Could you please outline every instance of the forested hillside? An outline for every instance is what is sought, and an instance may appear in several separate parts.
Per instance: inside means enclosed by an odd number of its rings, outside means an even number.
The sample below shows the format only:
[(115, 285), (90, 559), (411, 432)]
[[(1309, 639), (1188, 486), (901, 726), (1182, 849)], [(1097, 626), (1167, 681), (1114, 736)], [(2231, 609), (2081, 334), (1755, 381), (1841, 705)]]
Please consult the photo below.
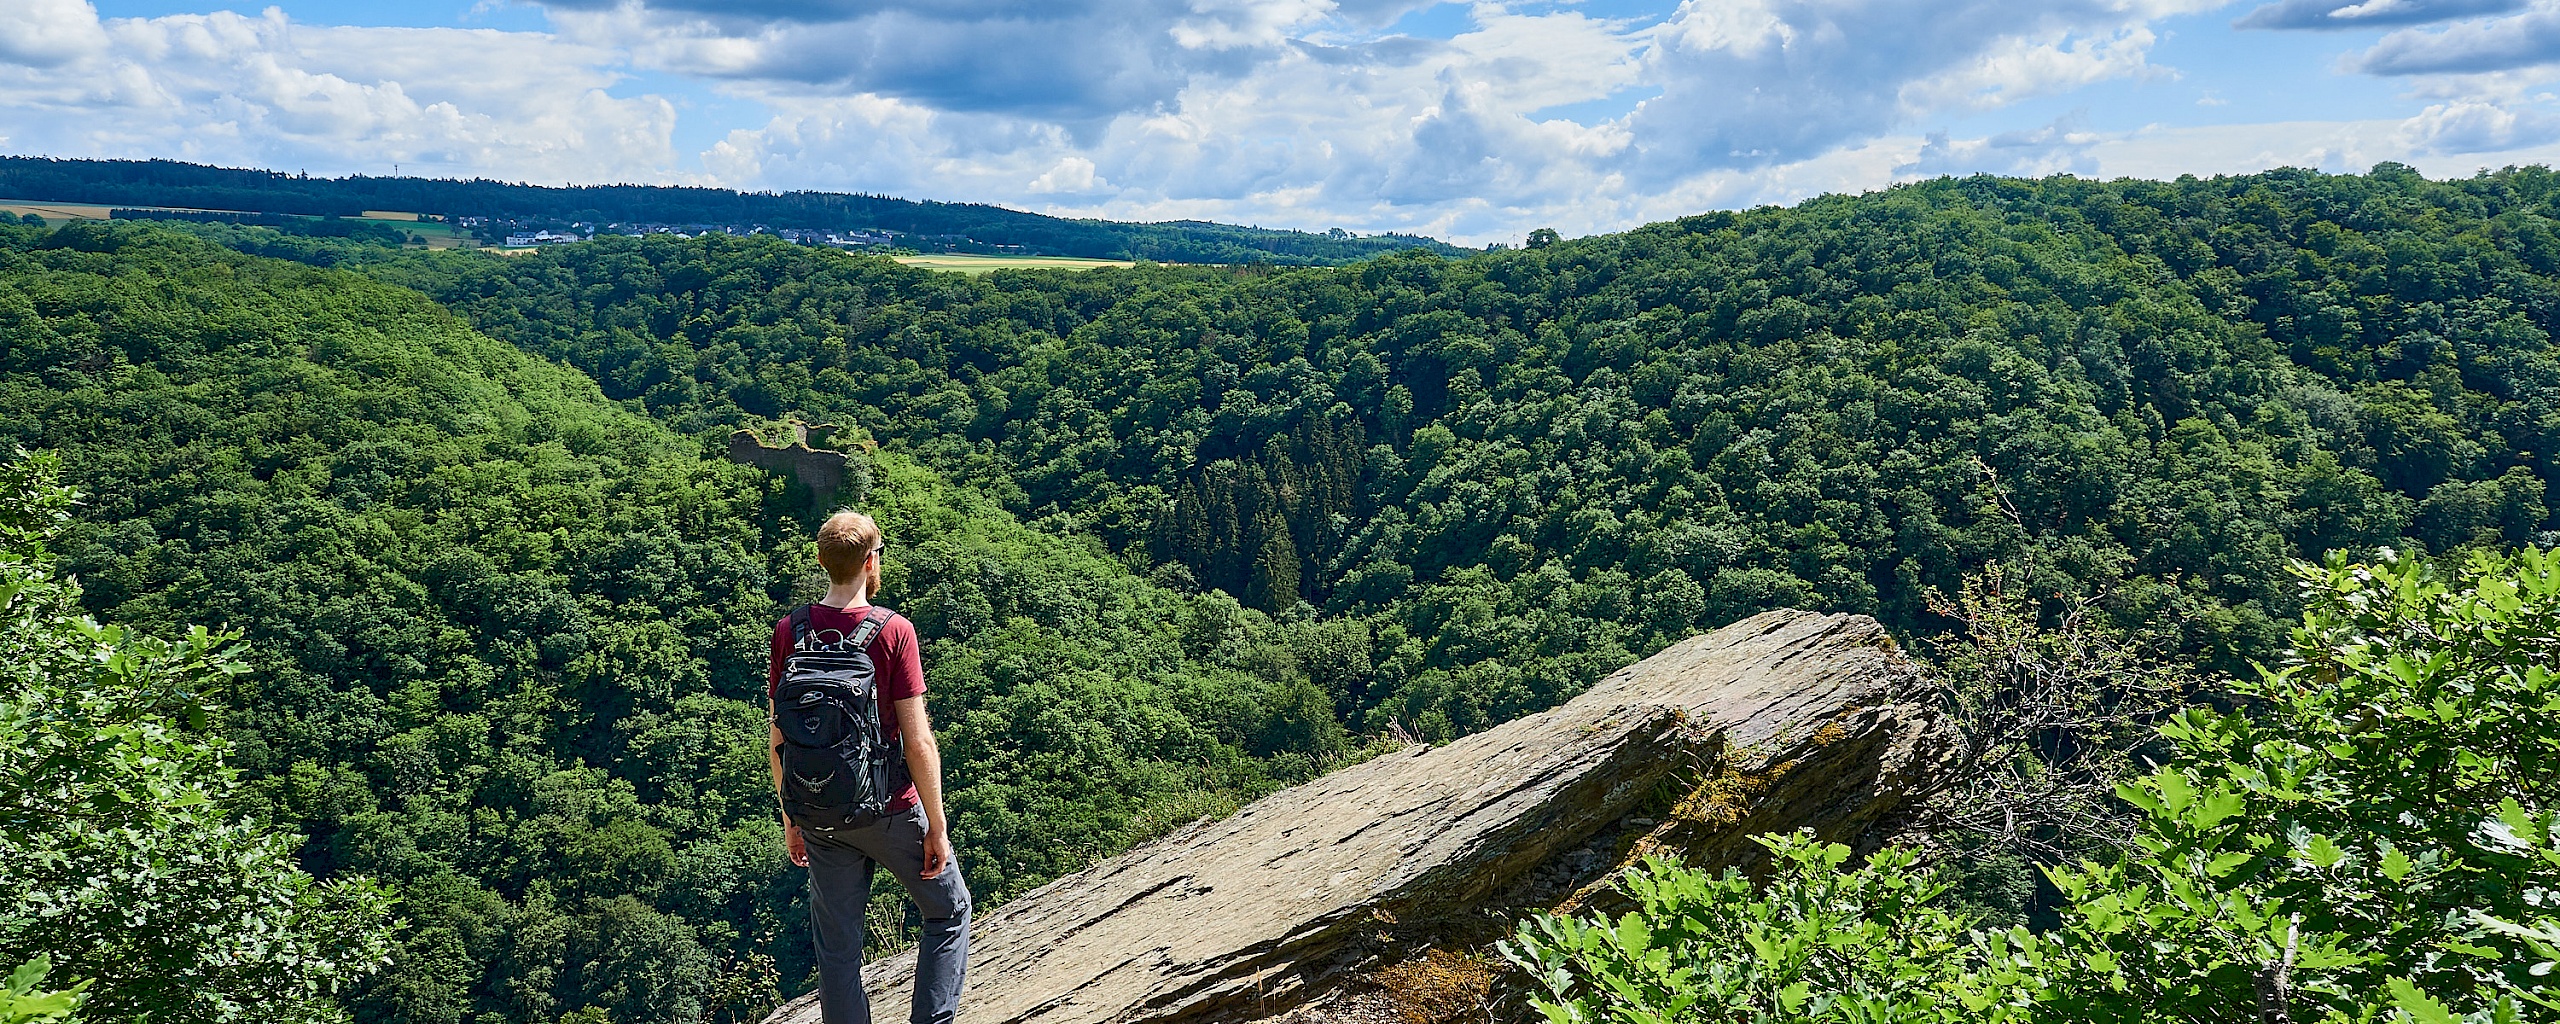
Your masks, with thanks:
[(1950, 179), (1454, 261), (1411, 254), (1344, 268), (1254, 272), (1174, 268), (962, 278), (744, 240), (607, 241), (516, 260), (387, 253), (366, 272), (425, 290), (491, 333), (571, 364), (689, 434), (789, 412), (863, 426), (887, 445), (998, 495), (1021, 516), (1095, 535), (1169, 585), (1220, 589), (1275, 613), (1305, 603), (1370, 637), (1331, 677), (1340, 710), (1446, 737), (1553, 703), (1599, 675), (1690, 631), (1778, 605), (1870, 612), (1909, 634), (1946, 629), (1926, 600), (1984, 564), (2010, 563), (2037, 592), (2106, 592), (2119, 619), (2173, 627), (2196, 657), (2229, 670), (2275, 651), (2297, 607), (2282, 567), (2329, 549), (2546, 541), (2555, 524), (2545, 492), (2560, 453), (2558, 178), (2539, 168), (2438, 183), (2388, 164), (2363, 177), (2292, 171), (2171, 183)]
[(0, 198), (138, 206), (170, 206), (328, 217), (354, 217), (371, 209), (557, 225), (575, 222), (858, 230), (881, 229), (951, 241), (966, 251), (992, 251), (991, 246), (1018, 246), (1035, 253), (1199, 263), (1327, 264), (1417, 247), (1446, 254), (1462, 251), (1432, 238), (1394, 234), (1375, 235), (1271, 229), (1189, 220), (1146, 223), (1060, 218), (984, 204), (919, 201), (876, 195), (817, 192), (765, 193), (706, 187), (611, 184), (555, 187), (488, 180), (353, 176), (334, 178), (159, 160), (95, 160), (0, 155)]
[[(401, 1022), (754, 1019), (809, 969), (799, 875), (782, 860), (763, 754), (762, 653), (773, 619), (812, 574), (806, 496), (604, 398), (587, 378), (488, 338), (416, 294), (341, 272), (240, 255), (162, 227), (86, 224), (49, 231), (0, 226), (0, 444), (55, 452), (83, 504), (53, 543), (98, 617), (164, 636), (198, 623), (245, 634), (248, 671), (204, 700), (244, 782), (236, 811), (305, 835), (298, 860), (323, 879), (374, 878), (391, 888), (405, 923), (389, 968), (345, 998), (363, 1019)], [(1339, 760), (1347, 741), (1302, 665), (1336, 639), (1309, 622), (1280, 624), (1225, 599), (1180, 595), (1143, 582), (1086, 543), (1024, 528), (993, 503), (895, 454), (872, 463), (866, 500), (897, 543), (888, 588), (926, 636), (961, 853), (987, 902)], [(69, 978), (112, 969), (44, 946), (69, 930), (0, 928), (0, 962), (47, 952)]]
[(226, 225), (0, 228), (0, 441), (56, 453), (86, 503), (55, 545), (90, 612), (164, 636), (186, 622), (243, 630), (252, 669), (218, 702), (251, 815), (305, 834), (299, 861), (322, 879), (379, 878), (403, 899), (394, 965), (349, 998), (367, 1019), (446, 1022), (738, 1019), (807, 973), (797, 882), (776, 850), (755, 709), (764, 629), (809, 577), (808, 495), (712, 457), (731, 428), (805, 416), (880, 444), (857, 494), (892, 536), (887, 597), (919, 622), (954, 782), (952, 817), (973, 888), (989, 903), (1189, 819), (1340, 762), (1360, 736), (1400, 728), (1441, 739), (1546, 707), (1680, 636), (1773, 606), (1868, 612), (1915, 640), (1949, 632), (1942, 595), (1995, 566), (2018, 594), (2089, 596), (2121, 628), (2162, 632), (2188, 663), (2227, 669), (2283, 658), (2304, 594), (2286, 564), (2331, 549), (2500, 547), (2560, 540), (2546, 486), (2560, 457), (2560, 179), (2539, 168), (2437, 183), (2388, 164), (2363, 177), (2292, 172), (2171, 183), (1952, 179), (1456, 260), (1406, 253), (1337, 268), (1175, 268), (947, 275), (754, 237), (608, 239), (517, 257), (417, 252)]

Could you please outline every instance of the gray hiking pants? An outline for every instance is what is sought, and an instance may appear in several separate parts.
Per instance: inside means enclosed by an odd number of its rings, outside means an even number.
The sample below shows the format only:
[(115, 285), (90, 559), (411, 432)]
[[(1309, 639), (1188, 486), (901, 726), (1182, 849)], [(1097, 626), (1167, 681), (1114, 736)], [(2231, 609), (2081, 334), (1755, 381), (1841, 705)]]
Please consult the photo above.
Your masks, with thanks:
[(809, 859), (810, 906), (819, 977), (818, 991), (824, 1024), (871, 1024), (871, 1012), (861, 977), (867, 908), (875, 863), (888, 867), (913, 899), (923, 916), (910, 1017), (911, 1024), (953, 1024), (965, 974), (971, 897), (955, 860), (935, 879), (921, 877), (927, 818), (918, 806), (861, 828), (830, 831), (803, 830)]

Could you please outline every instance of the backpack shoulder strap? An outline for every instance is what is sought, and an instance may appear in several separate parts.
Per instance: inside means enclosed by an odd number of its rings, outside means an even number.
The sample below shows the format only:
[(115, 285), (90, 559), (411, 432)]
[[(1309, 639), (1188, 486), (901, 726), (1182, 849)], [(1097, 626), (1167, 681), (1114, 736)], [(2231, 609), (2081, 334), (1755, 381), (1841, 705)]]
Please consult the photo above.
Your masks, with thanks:
[(812, 629), (811, 609), (809, 605), (803, 604), (794, 607), (789, 616), (792, 644), (792, 648), (796, 651)]
[(857, 627), (851, 639), (855, 647), (865, 649), (884, 627), (894, 612), (873, 604)]

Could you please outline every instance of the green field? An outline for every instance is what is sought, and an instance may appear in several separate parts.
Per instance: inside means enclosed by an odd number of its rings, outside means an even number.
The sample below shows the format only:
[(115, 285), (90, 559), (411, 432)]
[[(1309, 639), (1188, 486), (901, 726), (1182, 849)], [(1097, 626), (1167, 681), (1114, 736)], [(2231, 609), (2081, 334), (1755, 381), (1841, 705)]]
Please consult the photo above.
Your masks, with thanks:
[(1069, 257), (1037, 256), (994, 256), (959, 254), (893, 256), (896, 261), (908, 266), (973, 274), (1010, 269), (1046, 269), (1087, 270), (1105, 267), (1129, 267), (1135, 265), (1130, 261)]

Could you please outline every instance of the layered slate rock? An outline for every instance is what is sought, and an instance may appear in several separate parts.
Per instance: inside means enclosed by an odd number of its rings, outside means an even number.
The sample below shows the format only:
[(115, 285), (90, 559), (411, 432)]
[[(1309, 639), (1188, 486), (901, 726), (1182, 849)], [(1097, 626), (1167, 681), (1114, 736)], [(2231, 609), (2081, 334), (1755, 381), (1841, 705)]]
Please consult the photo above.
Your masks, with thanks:
[[(1920, 674), (1872, 618), (1778, 610), (1690, 639), (1609, 677), (1567, 704), (1440, 747), (1418, 747), (1358, 764), (1051, 883), (978, 918), (961, 1018), (973, 1024), (1065, 1024), (1255, 1018), (1286, 1009), (1373, 964), (1380, 923), (1448, 917), (1505, 892), (1562, 851), (1588, 858), (1596, 835), (1627, 834), (1611, 854), (1673, 844), (1709, 864), (1745, 861), (1756, 851), (1747, 834), (1810, 827), (1829, 839), (1854, 841), (1934, 786), (1949, 745), (1923, 693)], [(913, 966), (911, 953), (866, 970), (875, 1020), (905, 1020)], [(804, 997), (776, 1011), (771, 1024), (817, 1024), (815, 1001)]]

